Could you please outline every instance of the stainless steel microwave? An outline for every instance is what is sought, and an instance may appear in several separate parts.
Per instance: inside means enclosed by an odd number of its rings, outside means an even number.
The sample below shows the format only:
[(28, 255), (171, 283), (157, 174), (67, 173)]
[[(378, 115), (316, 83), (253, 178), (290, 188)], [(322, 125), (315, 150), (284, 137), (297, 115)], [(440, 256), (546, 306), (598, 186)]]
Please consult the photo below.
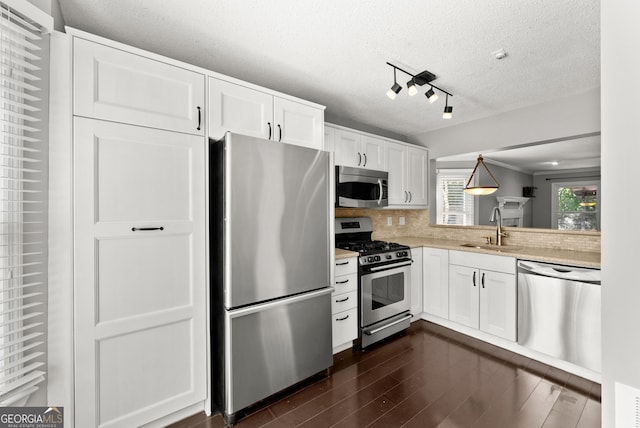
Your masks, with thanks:
[(371, 170), (360, 168), (341, 166), (336, 166), (335, 178), (336, 186), (336, 207), (352, 207), (375, 208), (388, 206), (388, 173), (384, 171)]

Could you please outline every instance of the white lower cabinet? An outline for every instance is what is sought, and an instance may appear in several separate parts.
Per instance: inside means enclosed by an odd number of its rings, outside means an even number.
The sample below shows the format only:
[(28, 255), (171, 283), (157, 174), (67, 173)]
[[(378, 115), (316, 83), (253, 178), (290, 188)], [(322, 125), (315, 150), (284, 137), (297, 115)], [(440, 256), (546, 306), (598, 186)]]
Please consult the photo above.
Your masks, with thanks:
[(449, 319), (460, 324), (486, 332), (512, 341), (516, 341), (516, 310), (517, 306), (516, 293), (516, 261), (514, 257), (497, 256), (467, 252), (455, 251), (449, 251)]
[(426, 247), (422, 248), (423, 256), (423, 311), (428, 314), (437, 316), (446, 319), (449, 317), (449, 251), (445, 249), (431, 248)]
[(357, 256), (345, 259), (338, 259), (335, 263), (335, 290), (332, 296), (332, 331), (334, 352), (344, 349), (351, 346), (353, 340), (357, 338), (358, 334), (358, 298), (357, 291), (358, 287), (357, 268)]
[(412, 256), (411, 277), (411, 313), (413, 316), (413, 320), (419, 319), (420, 315), (423, 311), (423, 250), (422, 248), (412, 248), (411, 251)]
[(206, 258), (205, 197), (206, 169), (205, 141), (203, 137), (111, 122), (75, 117), (73, 134), (74, 218), (75, 423), (77, 427), (109, 426), (140, 426), (204, 401), (207, 394), (206, 337)]

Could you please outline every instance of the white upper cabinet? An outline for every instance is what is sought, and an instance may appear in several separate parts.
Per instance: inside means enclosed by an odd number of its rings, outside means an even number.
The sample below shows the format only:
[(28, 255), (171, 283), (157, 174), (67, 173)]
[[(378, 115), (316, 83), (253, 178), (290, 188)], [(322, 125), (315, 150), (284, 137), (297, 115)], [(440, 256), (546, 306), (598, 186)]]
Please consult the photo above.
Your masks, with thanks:
[(209, 78), (209, 136), (215, 139), (220, 139), (228, 131), (259, 138), (272, 139), (274, 127), (273, 118), (273, 96), (256, 90), (217, 79)]
[(201, 74), (125, 51), (75, 37), (74, 41), (73, 76), (73, 103), (74, 115), (163, 129), (204, 136), (205, 76)]
[(426, 207), (428, 203), (428, 152), (425, 148), (399, 143), (387, 142), (387, 158), (389, 177), (389, 205), (397, 207)]
[(290, 144), (318, 149), (323, 149), (324, 121), (324, 114), (322, 110), (301, 103), (278, 97), (274, 97), (273, 103), (274, 109), (274, 122), (276, 126), (274, 133), (273, 139), (279, 141)]
[(386, 141), (382, 139), (367, 135), (354, 131), (343, 129), (335, 129), (335, 165), (357, 167), (375, 170), (386, 171)]
[(211, 77), (209, 81), (209, 137), (220, 140), (227, 131), (317, 149), (323, 149), (324, 121), (324, 112), (321, 108), (275, 96), (269, 93)]

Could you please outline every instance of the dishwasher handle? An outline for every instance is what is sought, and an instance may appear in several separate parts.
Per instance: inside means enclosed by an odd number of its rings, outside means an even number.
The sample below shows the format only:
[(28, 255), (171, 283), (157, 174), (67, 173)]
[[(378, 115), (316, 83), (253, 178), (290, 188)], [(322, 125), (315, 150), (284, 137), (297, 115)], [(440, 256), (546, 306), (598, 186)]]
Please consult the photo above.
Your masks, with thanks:
[(570, 266), (556, 265), (544, 263), (518, 261), (518, 273), (554, 278), (576, 282), (589, 283), (587, 284), (601, 285), (599, 270), (595, 269), (581, 268), (575, 268)]

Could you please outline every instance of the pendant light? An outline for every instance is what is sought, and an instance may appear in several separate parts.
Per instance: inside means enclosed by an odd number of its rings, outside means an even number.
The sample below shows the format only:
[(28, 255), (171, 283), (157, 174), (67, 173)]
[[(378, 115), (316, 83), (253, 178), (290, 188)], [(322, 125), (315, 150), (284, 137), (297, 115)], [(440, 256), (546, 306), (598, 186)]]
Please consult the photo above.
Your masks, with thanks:
[[(495, 192), (499, 187), (499, 183), (494, 176), (490, 171), (484, 162), (482, 155), (479, 155), (476, 164), (470, 177), (465, 187), (464, 192), (476, 196), (482, 196), (489, 195)], [(480, 165), (482, 165), (493, 181), (496, 185), (488, 185), (470, 186), (477, 171)], [(478, 170), (478, 177), (480, 174)]]

